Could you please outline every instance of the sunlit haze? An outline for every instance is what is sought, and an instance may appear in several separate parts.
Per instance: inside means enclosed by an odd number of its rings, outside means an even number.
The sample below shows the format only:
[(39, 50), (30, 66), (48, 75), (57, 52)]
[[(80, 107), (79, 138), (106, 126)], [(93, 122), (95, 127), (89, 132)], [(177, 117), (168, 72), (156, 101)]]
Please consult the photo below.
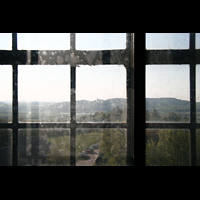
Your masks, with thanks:
[[(19, 92), (18, 97), (19, 101), (45, 101), (49, 102), (70, 101), (70, 65), (31, 65), (18, 65), (18, 88)], [(126, 98), (126, 70), (124, 66), (110, 65), (86, 66), (82, 65), (77, 67), (76, 82), (76, 100), (83, 100), (81, 99), (89, 100), (119, 98)], [(189, 91), (189, 65), (148, 65), (146, 68), (146, 98), (155, 98), (170, 97), (185, 100), (189, 100), (190, 96)], [(66, 50), (70, 49), (70, 33), (18, 33), (18, 49), (37, 50)], [(115, 49), (122, 49), (126, 48), (126, 33), (78, 33), (76, 36), (76, 48), (79, 50), (92, 50)], [(146, 49), (189, 49), (189, 33), (148, 33), (146, 36)], [(1, 92), (0, 101), (12, 101), (12, 65), (0, 65), (0, 88)], [(0, 33), (0, 50), (12, 50), (12, 33)], [(196, 82), (196, 100), (200, 103), (200, 68), (198, 64), (196, 72), (197, 77)], [(196, 48), (200, 49), (200, 33), (196, 33)]]

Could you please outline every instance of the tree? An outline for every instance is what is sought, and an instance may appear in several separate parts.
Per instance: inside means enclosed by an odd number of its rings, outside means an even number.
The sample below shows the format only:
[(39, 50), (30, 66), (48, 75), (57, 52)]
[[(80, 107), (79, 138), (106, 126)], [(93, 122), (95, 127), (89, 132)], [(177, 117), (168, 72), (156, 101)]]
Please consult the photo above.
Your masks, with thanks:
[(161, 118), (161, 116), (158, 111), (154, 108), (150, 113), (150, 119), (153, 121), (159, 121)]
[(175, 130), (172, 129), (168, 130), (159, 130), (157, 134), (158, 134), (159, 140), (157, 144), (153, 141), (154, 142), (147, 142), (146, 147), (146, 165), (159, 166), (187, 166), (190, 164), (189, 161), (189, 132), (186, 130)]
[(104, 130), (102, 136), (100, 143), (100, 151), (104, 161), (103, 165), (110, 166), (121, 166), (125, 165), (126, 162), (125, 157), (126, 159), (125, 152), (125, 132), (122, 130), (111, 130), (107, 129), (109, 130)]
[(176, 122), (181, 121), (181, 116), (176, 114), (177, 113), (171, 112), (169, 112), (168, 116), (168, 120), (171, 121)]

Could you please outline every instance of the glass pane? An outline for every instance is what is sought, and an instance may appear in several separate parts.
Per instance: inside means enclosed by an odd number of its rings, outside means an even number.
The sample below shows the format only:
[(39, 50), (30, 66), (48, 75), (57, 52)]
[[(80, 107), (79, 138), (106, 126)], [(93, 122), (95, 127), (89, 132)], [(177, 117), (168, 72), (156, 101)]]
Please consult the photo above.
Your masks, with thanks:
[(19, 157), (18, 161), (18, 165), (23, 166), (33, 165), (42, 166), (59, 166), (66, 165), (66, 166), (70, 165), (70, 133), (69, 129), (21, 129), (19, 130), (18, 139)]
[(162, 122), (189, 122), (190, 116), (190, 104), (189, 100), (190, 96), (189, 87), (189, 65), (146, 65), (146, 121), (155, 122), (153, 121)]
[(77, 121), (86, 122), (126, 122), (126, 71), (124, 66), (116, 65), (117, 66), (107, 65), (101, 65), (90, 67), (92, 66), (85, 66), (81, 65), (81, 66), (77, 68), (77, 90), (76, 92), (77, 96), (76, 111), (76, 115)]
[(199, 122), (200, 122), (200, 65), (196, 65), (196, 121)]
[(0, 166), (11, 166), (12, 164), (12, 130), (8, 129), (0, 129)]
[(146, 49), (189, 49), (189, 33), (146, 33)]
[(66, 50), (70, 49), (70, 33), (18, 33), (18, 49), (23, 50), (21, 49), (32, 50)]
[(11, 122), (12, 120), (12, 66), (8, 65), (0, 65), (0, 89), (1, 93), (0, 98), (0, 123), (4, 123)]
[(76, 36), (76, 49), (79, 50), (103, 50), (120, 49), (125, 49), (126, 47), (126, 33), (77, 33)]
[(78, 129), (76, 135), (76, 146), (77, 150), (76, 153), (77, 159), (76, 166), (125, 166), (126, 164), (126, 129)]
[(196, 49), (200, 49), (200, 33), (196, 33)]
[(18, 83), (19, 95), (18, 94), (19, 102), (19, 122), (61, 122), (70, 120), (69, 116), (70, 106), (70, 66), (52, 66), (48, 65), (44, 66), (32, 66), (26, 65), (24, 66), (20, 66), (18, 71), (19, 77)]
[(188, 166), (190, 165), (189, 154), (189, 130), (179, 130), (172, 129), (168, 130), (146, 130), (146, 166)]
[(12, 50), (12, 33), (0, 33), (0, 50)]

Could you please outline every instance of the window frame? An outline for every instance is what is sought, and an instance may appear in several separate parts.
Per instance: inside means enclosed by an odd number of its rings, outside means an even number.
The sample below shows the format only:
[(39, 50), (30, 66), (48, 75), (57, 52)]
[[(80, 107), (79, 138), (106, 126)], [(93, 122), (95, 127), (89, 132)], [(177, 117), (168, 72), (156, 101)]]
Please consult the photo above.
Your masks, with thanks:
[[(196, 123), (196, 65), (200, 63), (200, 49), (195, 49), (195, 33), (190, 33), (190, 40), (189, 49), (167, 50), (147, 50), (145, 44), (145, 33), (127, 33), (126, 49), (122, 50), (114, 50), (96, 51), (96, 57), (93, 64), (97, 63), (102, 55), (103, 64), (123, 64), (127, 70), (127, 123), (78, 123), (73, 120), (69, 123), (18, 123), (18, 65), (24, 65), (29, 64), (34, 65), (40, 64), (38, 58), (41, 54), (36, 50), (17, 50), (17, 33), (12, 33), (12, 50), (0, 50), (0, 65), (12, 65), (13, 69), (13, 96), (12, 123), (0, 123), (0, 129), (12, 129), (12, 166), (18, 166), (18, 130), (22, 128), (67, 128), (71, 129), (71, 154), (70, 165), (72, 166), (76, 165), (75, 150), (76, 137), (75, 130), (78, 128), (127, 128), (127, 149), (126, 153), (127, 165), (136, 166), (145, 166), (145, 133), (146, 129), (190, 129), (190, 166), (196, 166), (196, 130), (200, 128), (200, 123)], [(146, 107), (145, 98), (145, 71), (146, 65), (152, 65), (155, 64), (188, 64), (190, 67), (190, 123), (152, 123), (146, 122), (145, 115)], [(56, 56), (66, 54), (70, 55), (71, 54), (75, 55), (75, 61), (78, 55), (80, 62), (75, 62), (73, 58), (69, 60), (71, 71), (71, 88), (75, 89), (75, 75), (76, 69), (75, 64), (88, 64), (84, 55), (85, 52), (89, 53), (93, 51), (77, 51), (75, 48), (75, 33), (71, 33), (70, 38), (70, 50), (62, 51), (54, 51)], [(73, 104), (71, 104), (71, 116), (75, 116), (75, 108)], [(75, 96), (71, 94), (71, 98), (74, 103)], [(45, 65), (51, 63), (48, 59)], [(51, 53), (51, 51), (46, 52)], [(46, 59), (48, 55), (44, 58)]]
[[(126, 33), (126, 48), (122, 50), (112, 50), (92, 51), (76, 50), (75, 45), (76, 41), (76, 37), (75, 33), (70, 33), (70, 50), (61, 51), (57, 50), (45, 50), (47, 54), (42, 54), (42, 51), (36, 50), (17, 50), (17, 33), (12, 33), (12, 51), (0, 50), (0, 65), (12, 65), (13, 71), (12, 77), (13, 81), (12, 118), (12, 123), (0, 123), (0, 129), (12, 129), (12, 166), (18, 166), (18, 129), (28, 129), (63, 128), (70, 129), (70, 166), (76, 166), (76, 129), (81, 128), (123, 128), (127, 129), (126, 159), (126, 164), (130, 166), (134, 165), (133, 158), (134, 151), (133, 146), (134, 128), (133, 124), (134, 114), (134, 103), (133, 99), (134, 93), (134, 83), (133, 85), (134, 77), (134, 65), (132, 61), (134, 48), (133, 47), (134, 33)], [(57, 56), (64, 56), (69, 54), (69, 60), (65, 60), (63, 64), (70, 64), (71, 82), (70, 116), (71, 120), (70, 122), (62, 123), (47, 123), (43, 122), (35, 123), (20, 123), (18, 119), (18, 65), (43, 65), (42, 60), (46, 60), (45, 65), (54, 65), (59, 64), (55, 62)], [(79, 65), (93, 65), (101, 63), (103, 64), (117, 64), (124, 65), (127, 71), (127, 122), (125, 123), (76, 123), (76, 98), (75, 94), (76, 88), (76, 67)], [(92, 63), (88, 63), (85, 57), (86, 54), (90, 54), (91, 52), (96, 53)], [(44, 159), (44, 157), (39, 156), (37, 150), (32, 156), (36, 157), (34, 165), (37, 164), (37, 159)], [(52, 59), (48, 59), (48, 55), (53, 53)], [(30, 160), (31, 156), (25, 156)]]

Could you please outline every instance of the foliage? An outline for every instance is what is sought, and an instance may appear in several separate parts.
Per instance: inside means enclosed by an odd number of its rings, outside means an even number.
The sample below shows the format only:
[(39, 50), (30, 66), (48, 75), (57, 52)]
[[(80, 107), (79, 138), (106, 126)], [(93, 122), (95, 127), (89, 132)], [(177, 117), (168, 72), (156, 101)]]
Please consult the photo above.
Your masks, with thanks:
[(118, 129), (116, 130), (111, 129), (113, 130), (106, 129), (108, 130), (104, 130), (102, 136), (100, 143), (100, 151), (103, 156), (104, 163), (102, 163), (102, 165), (111, 166), (122, 166), (126, 164), (126, 160), (125, 141), (125, 132), (126, 131)]
[(171, 130), (161, 130), (157, 131), (157, 134), (159, 139), (157, 143), (153, 140), (149, 141), (147, 141), (146, 146), (146, 165), (149, 166), (187, 166), (190, 164), (189, 161), (189, 132), (186, 130), (174, 130), (169, 129)]

